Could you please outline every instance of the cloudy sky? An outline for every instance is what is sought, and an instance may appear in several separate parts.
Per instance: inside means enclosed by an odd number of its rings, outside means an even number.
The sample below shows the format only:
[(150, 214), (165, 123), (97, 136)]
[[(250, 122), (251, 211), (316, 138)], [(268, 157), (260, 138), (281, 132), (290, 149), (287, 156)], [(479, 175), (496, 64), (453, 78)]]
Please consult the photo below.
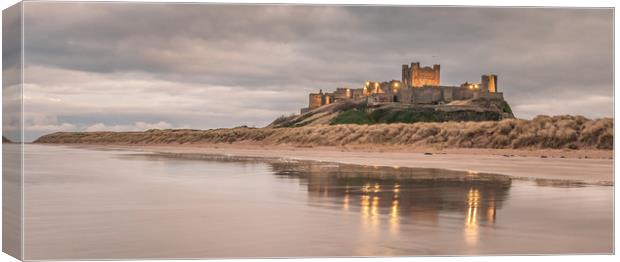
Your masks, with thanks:
[(481, 73), (498, 73), (498, 84), (518, 118), (531, 118), (539, 114), (578, 114), (593, 118), (613, 116), (612, 61), (612, 32), (613, 14), (611, 9), (502, 8), (324, 6), (299, 6), (112, 3), (60, 3), (26, 2), (24, 13), (25, 83), (24, 87), (26, 140), (54, 131), (139, 130), (154, 128), (192, 128), (199, 129), (245, 125), (263, 126), (280, 115), (294, 113), (307, 104), (307, 93), (341, 86), (360, 87), (365, 80), (400, 80), (401, 65), (416, 61), (426, 65), (442, 64), (442, 85), (456, 85), (466, 81), (479, 81)]

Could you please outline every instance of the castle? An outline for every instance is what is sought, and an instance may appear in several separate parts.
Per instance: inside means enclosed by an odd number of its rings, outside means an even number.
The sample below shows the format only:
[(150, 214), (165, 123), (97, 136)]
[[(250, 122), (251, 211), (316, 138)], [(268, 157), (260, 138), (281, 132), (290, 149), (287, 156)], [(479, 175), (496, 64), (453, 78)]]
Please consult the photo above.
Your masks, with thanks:
[(440, 84), (440, 65), (433, 65), (433, 67), (421, 67), (419, 62), (415, 62), (410, 65), (402, 65), (402, 81), (395, 80), (380, 82), (366, 81), (362, 88), (338, 88), (333, 92), (329, 93), (325, 93), (321, 90), (317, 93), (313, 93), (309, 94), (309, 103), (308, 107), (300, 109), (302, 114), (323, 106), (342, 101), (351, 100), (361, 100), (365, 99), (369, 105), (377, 105), (385, 103), (403, 103), (417, 105), (427, 104), (428, 105), (449, 103), (456, 100), (465, 100), (479, 98), (492, 98), (503, 99), (503, 93), (498, 92), (497, 79), (497, 75), (492, 74), (482, 75), (480, 83), (472, 83), (466, 82), (458, 86), (444, 86)]

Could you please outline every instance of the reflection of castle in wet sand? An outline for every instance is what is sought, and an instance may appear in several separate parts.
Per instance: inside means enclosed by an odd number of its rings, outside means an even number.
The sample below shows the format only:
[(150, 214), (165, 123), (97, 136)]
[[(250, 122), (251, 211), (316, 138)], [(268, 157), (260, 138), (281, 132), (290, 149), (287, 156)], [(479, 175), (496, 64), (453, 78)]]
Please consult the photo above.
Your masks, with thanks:
[(476, 243), (479, 225), (491, 225), (495, 223), (497, 209), (501, 208), (502, 202), (506, 197), (512, 181), (506, 176), (444, 170), (382, 167), (370, 167), (354, 165), (329, 165), (307, 162), (309, 163), (271, 163), (273, 171), (280, 176), (300, 179), (301, 183), (307, 184), (309, 196), (315, 199), (311, 202), (330, 208), (336, 208), (354, 212), (359, 212), (365, 226), (372, 228), (378, 227), (382, 220), (386, 221), (390, 231), (397, 231), (401, 224), (425, 224), (438, 225), (441, 213), (462, 213), (465, 239), (469, 243)]
[(497, 210), (501, 209), (503, 201), (507, 198), (511, 183), (509, 176), (471, 172), (455, 171), (439, 169), (367, 166), (306, 161), (287, 161), (263, 158), (196, 154), (158, 154), (146, 156), (150, 159), (177, 158), (246, 164), (251, 163), (266, 163), (277, 178), (296, 180), (307, 188), (310, 205), (359, 214), (361, 221), (362, 231), (374, 235), (381, 234), (383, 230), (392, 235), (399, 235), (407, 225), (418, 225), (424, 228), (439, 228), (443, 220), (448, 225), (455, 225), (454, 218), (463, 221), (455, 223), (463, 225), (464, 241), (470, 245), (477, 245), (481, 226), (489, 226), (494, 224), (497, 218)]
[[(171, 179), (179, 190), (185, 190), (187, 182), (198, 183), (193, 189), (205, 194), (189, 207), (188, 212), (201, 214), (196, 225), (189, 225), (186, 230), (210, 236), (210, 246), (219, 251), (220, 244), (232, 251), (243, 250), (246, 245), (250, 247), (249, 256), (258, 248), (279, 254), (285, 249), (292, 256), (333, 255), (379, 256), (418, 255), (532, 254), (556, 254), (570, 252), (584, 253), (611, 252), (613, 245), (611, 201), (612, 190), (600, 187), (571, 188), (577, 186), (556, 181), (527, 181), (520, 179), (513, 181), (507, 176), (445, 170), (395, 167), (378, 167), (271, 158), (191, 153), (157, 153), (139, 154), (131, 153), (116, 157), (136, 159), (145, 165), (151, 166), (144, 159), (155, 161), (165, 168), (155, 173), (167, 182)], [(568, 200), (564, 197), (569, 190), (581, 197)], [(548, 190), (540, 186), (569, 187), (565, 190)], [(183, 200), (194, 199), (193, 194), (183, 194)], [(203, 227), (205, 218), (209, 223), (215, 227)], [(209, 235), (217, 228), (221, 234)], [(534, 208), (542, 212), (526, 212)], [(182, 231), (184, 240), (188, 234)], [(516, 189), (520, 194), (511, 194)]]

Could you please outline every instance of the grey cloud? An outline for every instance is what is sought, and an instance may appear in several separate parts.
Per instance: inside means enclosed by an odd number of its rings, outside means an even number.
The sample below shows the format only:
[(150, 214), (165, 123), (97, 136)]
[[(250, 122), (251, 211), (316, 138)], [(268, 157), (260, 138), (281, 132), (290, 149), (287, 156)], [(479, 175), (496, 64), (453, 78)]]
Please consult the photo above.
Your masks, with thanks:
[[(416, 61), (426, 64), (438, 63), (442, 65), (442, 83), (459, 84), (465, 81), (477, 81), (482, 73), (497, 72), (501, 89), (515, 108), (516, 116), (530, 118), (537, 114), (578, 113), (593, 117), (608, 115), (613, 103), (605, 103), (597, 107), (585, 107), (578, 112), (557, 106), (553, 112), (536, 111), (540, 98), (553, 99), (558, 105), (575, 103), (581, 99), (591, 95), (612, 98), (612, 33), (613, 11), (608, 9), (538, 8), (486, 8), (371, 6), (303, 6), (184, 4), (96, 3), (59, 3), (27, 2), (25, 9), (26, 66), (85, 72), (107, 79), (136, 74), (151, 80), (178, 83), (167, 90), (165, 84), (154, 89), (145, 86), (142, 92), (156, 92), (176, 96), (194, 96), (198, 93), (211, 91), (213, 87), (228, 87), (238, 98), (228, 95), (225, 110), (209, 103), (192, 111), (203, 113), (207, 121), (181, 116), (166, 118), (166, 122), (175, 125), (197, 125), (201, 127), (232, 125), (235, 117), (247, 122), (267, 123), (275, 112), (289, 114), (306, 103), (307, 92), (320, 89), (328, 90), (340, 86), (358, 86), (366, 80), (400, 79), (400, 64)], [(265, 115), (248, 117), (237, 115), (252, 108), (271, 112)], [(236, 115), (230, 122), (206, 114), (226, 111)], [(268, 97), (252, 97), (254, 90), (282, 92)], [(60, 84), (56, 88), (80, 90), (80, 82)], [(113, 125), (112, 114), (91, 119), (106, 118), (105, 125)], [(38, 77), (30, 76), (45, 87), (45, 73)], [(143, 107), (142, 111), (159, 112), (156, 108)], [(139, 117), (131, 117), (131, 121), (140, 121)]]

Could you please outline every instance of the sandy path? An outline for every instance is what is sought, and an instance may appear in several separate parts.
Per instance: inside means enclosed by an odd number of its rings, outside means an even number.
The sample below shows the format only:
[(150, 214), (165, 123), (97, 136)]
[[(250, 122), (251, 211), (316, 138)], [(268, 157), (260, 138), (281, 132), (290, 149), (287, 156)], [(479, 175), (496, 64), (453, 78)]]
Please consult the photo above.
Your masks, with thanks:
[[(259, 157), (274, 157), (307, 160), (337, 162), (352, 164), (386, 166), (436, 168), (504, 174), (517, 177), (548, 179), (575, 180), (590, 183), (596, 183), (609, 184), (613, 182), (613, 159), (608, 159), (607, 155), (611, 156), (612, 151), (591, 153), (601, 158), (578, 158), (576, 153), (565, 158), (560, 158), (558, 152), (544, 151), (525, 154), (530, 156), (505, 156), (516, 152), (508, 150), (448, 150), (441, 152), (434, 152), (431, 156), (422, 152), (392, 151), (383, 152), (379, 151), (345, 150), (338, 148), (314, 148), (270, 147), (238, 145), (80, 145), (79, 147), (114, 149), (153, 152), (220, 154)], [(556, 157), (541, 158), (540, 154), (548, 155)]]

